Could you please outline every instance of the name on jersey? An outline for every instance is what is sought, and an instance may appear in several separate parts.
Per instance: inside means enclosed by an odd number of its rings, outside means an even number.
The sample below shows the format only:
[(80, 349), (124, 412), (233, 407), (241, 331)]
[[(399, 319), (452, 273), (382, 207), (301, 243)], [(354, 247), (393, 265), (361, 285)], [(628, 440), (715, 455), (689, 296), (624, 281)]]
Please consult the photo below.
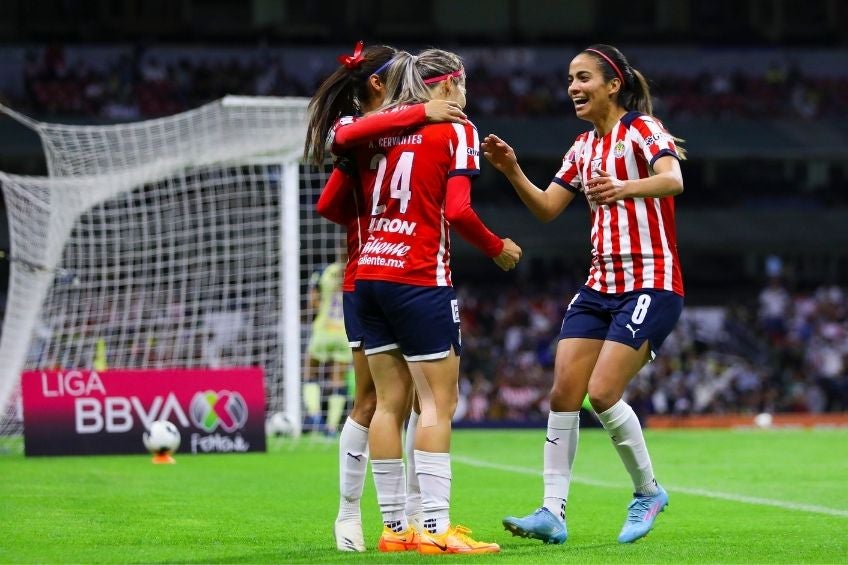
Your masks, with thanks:
[(389, 136), (379, 138), (375, 141), (368, 142), (370, 148), (378, 147), (385, 148), (397, 145), (408, 145), (423, 144), (423, 134), (409, 134), (411, 135), (397, 136)]
[(369, 232), (378, 232), (401, 233), (407, 235), (411, 235), (414, 233), (417, 223), (398, 219), (376, 218), (372, 218), (369, 227)]
[(386, 241), (382, 238), (377, 238), (368, 241), (363, 247), (361, 253), (363, 255), (370, 253), (380, 255), (388, 255), (398, 257), (406, 256), (411, 249), (411, 246), (406, 244), (403, 242), (391, 243)]

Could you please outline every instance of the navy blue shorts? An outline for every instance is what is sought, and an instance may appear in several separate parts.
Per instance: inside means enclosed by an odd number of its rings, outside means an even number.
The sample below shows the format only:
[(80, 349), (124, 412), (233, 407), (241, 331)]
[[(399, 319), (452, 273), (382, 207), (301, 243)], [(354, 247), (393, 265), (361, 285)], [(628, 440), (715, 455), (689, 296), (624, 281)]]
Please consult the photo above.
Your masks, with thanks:
[(357, 316), (365, 334), (363, 344), (366, 356), (399, 348), (406, 361), (422, 361), (440, 359), (448, 356), (452, 347), (459, 356), (461, 345), (458, 303), (454, 289), (450, 287), (429, 287), (370, 280), (357, 280), (356, 285)]
[(343, 313), (345, 329), (350, 348), (354, 349), (362, 347), (363, 337), (364, 333), (356, 312), (356, 297), (355, 292), (345, 291), (343, 294)]
[(584, 285), (574, 297), (568, 307), (563, 320), (559, 338), (585, 338), (616, 341), (638, 350), (647, 339), (653, 359), (656, 355), (662, 344), (677, 323), (683, 308), (683, 297), (671, 291), (651, 289), (644, 289), (616, 294), (603, 294)]

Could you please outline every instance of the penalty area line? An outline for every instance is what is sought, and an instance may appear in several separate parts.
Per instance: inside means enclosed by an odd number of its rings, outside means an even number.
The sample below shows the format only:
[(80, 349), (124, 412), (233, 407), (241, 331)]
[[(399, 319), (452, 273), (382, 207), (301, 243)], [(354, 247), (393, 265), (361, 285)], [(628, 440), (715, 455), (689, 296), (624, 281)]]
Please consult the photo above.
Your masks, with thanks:
[[(789, 510), (806, 512), (848, 518), (848, 510), (837, 509), (816, 505), (728, 493), (703, 489), (668, 485), (664, 484), (668, 491), (703, 497), (762, 506), (769, 506)], [(500, 464), (463, 456), (452, 455), (451, 459), (456, 462), (474, 467), (490, 469), (519, 474), (542, 477), (541, 471), (524, 467)], [(571, 482), (575, 483), (604, 488), (628, 488), (627, 484), (577, 477), (573, 477)]]

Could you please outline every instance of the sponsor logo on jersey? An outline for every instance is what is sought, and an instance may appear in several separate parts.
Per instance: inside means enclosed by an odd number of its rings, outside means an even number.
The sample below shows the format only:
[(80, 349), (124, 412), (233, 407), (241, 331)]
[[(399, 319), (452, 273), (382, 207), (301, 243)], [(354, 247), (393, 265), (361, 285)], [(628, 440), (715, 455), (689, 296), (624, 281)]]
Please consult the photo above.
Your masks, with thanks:
[(666, 133), (662, 132), (653, 134), (644, 139), (647, 145), (658, 144), (662, 143), (668, 137)]
[(406, 235), (410, 235), (414, 234), (417, 223), (395, 218), (390, 220), (386, 218), (372, 218), (369, 228), (369, 232), (378, 232), (401, 233)]
[(403, 242), (391, 243), (386, 241), (382, 238), (377, 238), (369, 241), (364, 245), (361, 253), (364, 255), (367, 253), (382, 255), (390, 255), (398, 257), (406, 256), (411, 249), (411, 246)]

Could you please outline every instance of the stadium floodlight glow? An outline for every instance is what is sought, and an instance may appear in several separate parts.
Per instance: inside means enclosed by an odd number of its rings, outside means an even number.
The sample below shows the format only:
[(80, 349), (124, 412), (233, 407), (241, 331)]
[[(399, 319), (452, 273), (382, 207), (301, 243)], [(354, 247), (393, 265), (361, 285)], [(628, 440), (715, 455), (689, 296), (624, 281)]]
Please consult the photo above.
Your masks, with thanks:
[(341, 238), (340, 228), (316, 217), (312, 206), (330, 171), (300, 164), (306, 126), (307, 99), (231, 96), (174, 116), (138, 122), (106, 125), (67, 125), (38, 122), (0, 105), (1, 110), (40, 134), (48, 166), (49, 178), (0, 174), (10, 222), (10, 285), (0, 347), (0, 435), (20, 433), (21, 425), (17, 402), (20, 371), (45, 367), (92, 368), (99, 347), (109, 367), (136, 368), (260, 366), (265, 370), (269, 412), (284, 411), (300, 423), (301, 352), (309, 331), (308, 281), (312, 272), (326, 264)]

